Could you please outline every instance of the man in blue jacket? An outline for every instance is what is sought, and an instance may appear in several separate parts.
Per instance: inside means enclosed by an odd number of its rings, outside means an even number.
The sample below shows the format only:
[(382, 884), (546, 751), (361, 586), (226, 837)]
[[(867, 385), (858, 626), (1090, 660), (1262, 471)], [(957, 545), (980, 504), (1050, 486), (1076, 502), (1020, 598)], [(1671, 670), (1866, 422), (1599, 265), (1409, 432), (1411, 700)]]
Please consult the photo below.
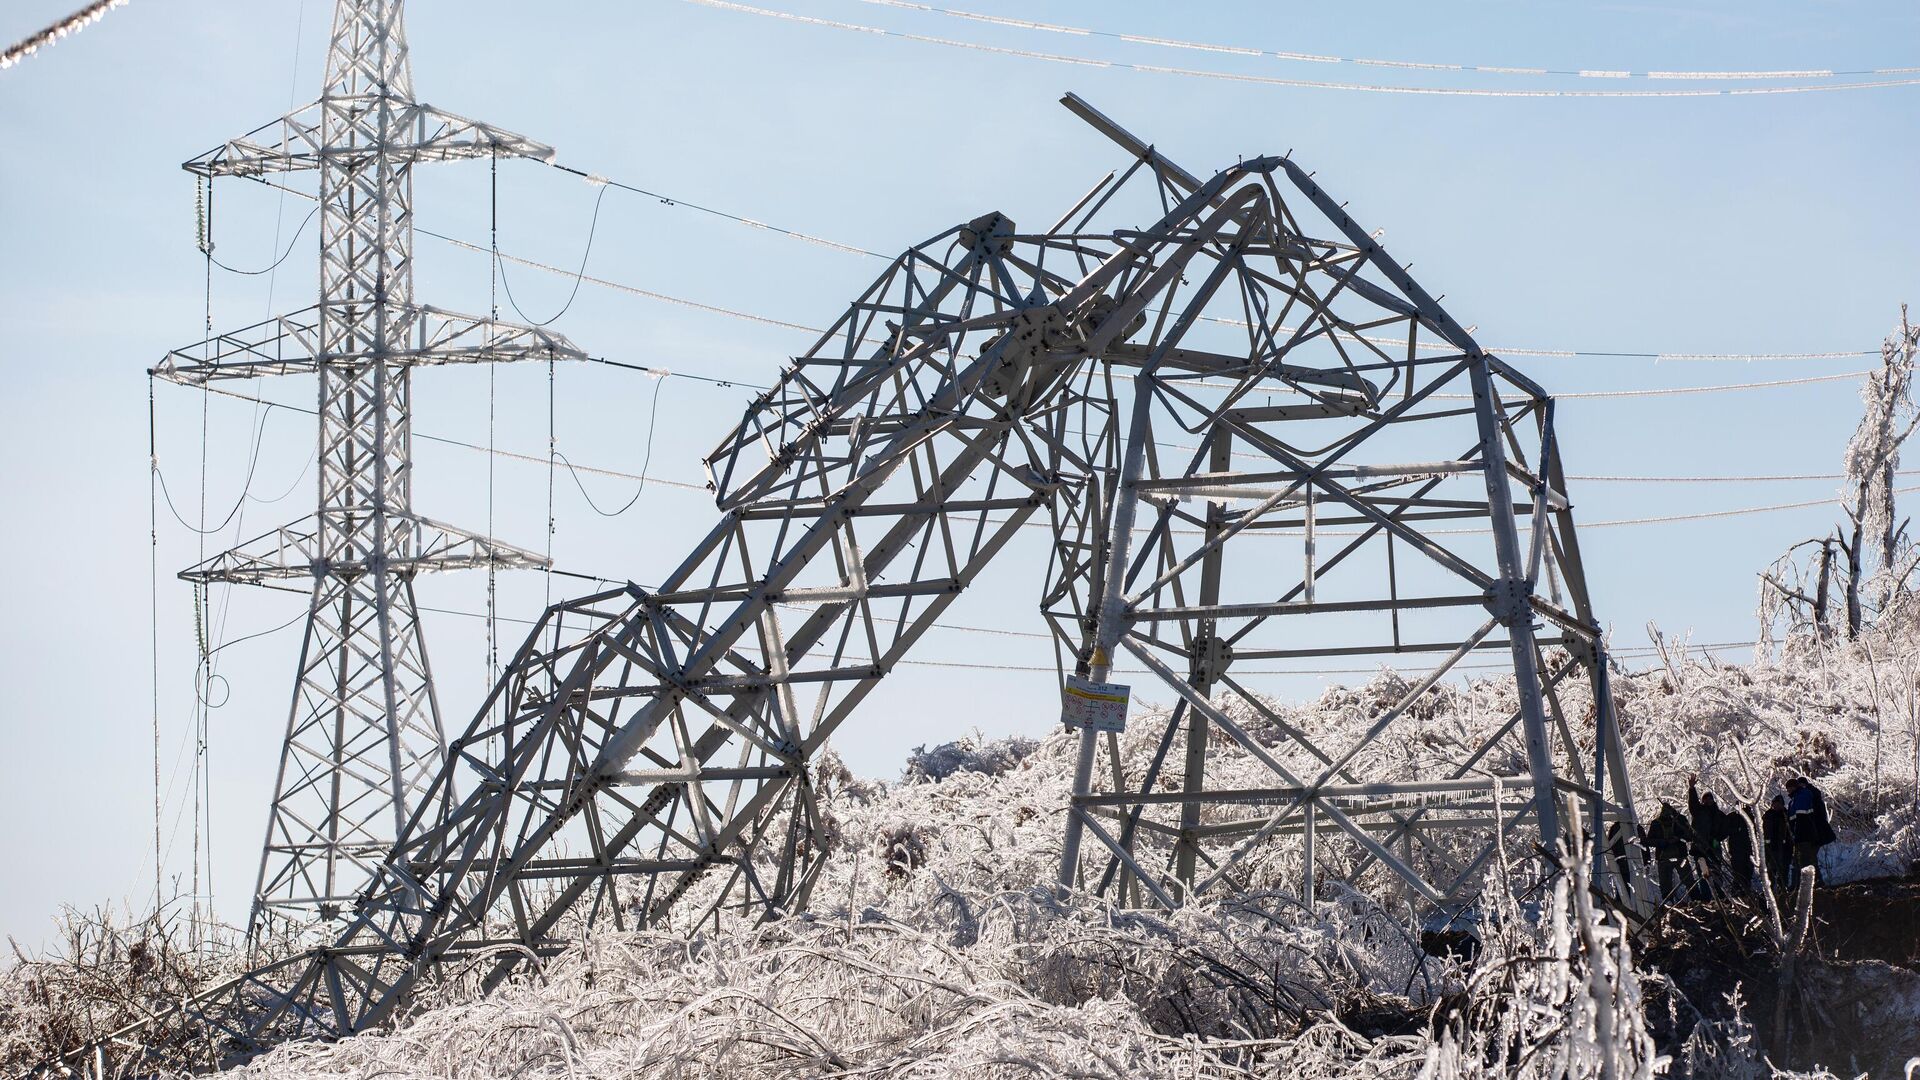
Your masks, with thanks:
[(1824, 884), (1818, 870), (1818, 850), (1835, 839), (1823, 793), (1804, 776), (1795, 776), (1786, 783), (1789, 794), (1787, 810), (1794, 847), (1793, 886), (1798, 887), (1798, 876), (1802, 868), (1810, 866), (1816, 870), (1816, 884)]

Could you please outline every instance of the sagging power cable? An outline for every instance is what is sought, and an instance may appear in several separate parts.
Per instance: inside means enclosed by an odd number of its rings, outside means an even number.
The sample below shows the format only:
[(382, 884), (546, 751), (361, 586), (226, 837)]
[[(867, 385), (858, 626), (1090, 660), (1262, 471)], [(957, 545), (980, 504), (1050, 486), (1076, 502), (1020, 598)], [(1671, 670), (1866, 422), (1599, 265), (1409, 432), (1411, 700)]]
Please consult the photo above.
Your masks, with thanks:
[[(556, 321), (570, 309), (578, 295), (596, 235), (601, 209), (609, 184), (602, 183), (596, 197), (579, 265), (573, 275), (573, 285), (567, 299), (553, 315), (543, 320), (534, 320), (519, 306), (511, 288), (510, 281), (503, 265), (498, 266), (500, 284), (510, 305), (523, 321), (535, 327), (545, 327)], [(497, 264), (500, 258), (496, 242), (492, 255)]]
[[(1643, 359), (1659, 362), (1691, 361), (1702, 362), (1808, 361), (1879, 357), (1879, 349), (1754, 352), (1719, 352), (1568, 349), (1508, 345), (1487, 347), (1495, 355), (1556, 358)], [(416, 225), (415, 232), (467, 251), (570, 278), (639, 297), (740, 320), (814, 334), (825, 333), (822, 328), (698, 301), (594, 276), (507, 253)], [(554, 166), (566, 172), (614, 187), (646, 194), (666, 205), (685, 207), (823, 247), (883, 259), (879, 253), (658, 194), (570, 167)], [(261, 177), (244, 178), (276, 190), (311, 200), (313, 195)], [(1404, 339), (1365, 336), (1360, 339), (1379, 345), (1405, 346)], [(1209, 319), (1229, 325), (1244, 325), (1228, 319)], [(676, 372), (674, 377), (695, 377)]]
[[(1879, 357), (1878, 349), (1789, 352), (1665, 352), (1555, 349), (1536, 347), (1488, 346), (1486, 351), (1496, 355), (1554, 358), (1621, 359), (1648, 359), (1656, 362), (1679, 361), (1808, 361)], [(647, 299), (692, 309), (728, 318), (815, 335), (825, 334), (824, 328), (684, 298), (590, 275), (581, 278), (587, 283)], [(574, 277), (574, 271), (536, 260), (500, 252), (497, 259), (560, 276)], [(487, 247), (416, 226), (417, 232), (469, 252), (494, 256)], [(1374, 345), (1404, 347), (1404, 339), (1356, 335), (1359, 339)], [(1223, 324), (1245, 326), (1228, 319), (1216, 319)], [(1855, 373), (1843, 373), (1833, 378), (1855, 377)]]

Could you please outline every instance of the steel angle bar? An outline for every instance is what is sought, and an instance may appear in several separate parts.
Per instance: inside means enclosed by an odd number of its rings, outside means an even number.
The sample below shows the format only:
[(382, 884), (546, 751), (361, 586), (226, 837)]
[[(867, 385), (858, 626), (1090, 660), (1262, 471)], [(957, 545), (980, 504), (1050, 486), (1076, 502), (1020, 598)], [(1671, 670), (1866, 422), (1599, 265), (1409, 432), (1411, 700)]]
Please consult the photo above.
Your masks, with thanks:
[[(1302, 480), (1268, 496), (1233, 521), (1216, 536), (1211, 537), (1149, 583), (1127, 597), (1128, 606), (1137, 606), (1169, 581), (1174, 580), (1212, 550), (1219, 547), (1311, 483), (1320, 482), (1319, 472), (1416, 404), (1445, 381), (1445, 377), (1371, 421), (1367, 427), (1344, 441), (1347, 445), (1315, 467), (1265, 439), (1259, 431), (1221, 419), (1221, 426), (1252, 442), (1302, 476)], [(1484, 586), (1491, 583), (1484, 574), (1393, 518), (1372, 510), (1334, 484), (1322, 483), (1322, 488), (1353, 507), (1373, 523), (1411, 543), (1468, 580)]]
[(1144, 608), (1128, 611), (1128, 623), (1149, 623), (1203, 618), (1236, 619), (1277, 616), (1447, 608), (1485, 605), (1486, 599), (1483, 594), (1460, 596), (1415, 597), (1385, 600), (1311, 602), (1287, 602)]
[[(1197, 694), (1188, 685), (1147, 650), (1127, 637), (1120, 641), (1134, 656), (1151, 669), (1192, 707), (1224, 730), (1248, 752), (1291, 784), (1300, 785), (1299, 779), (1234, 721)], [(1329, 817), (1360, 844), (1400, 874), (1429, 901), (1438, 902), (1443, 898), (1418, 873), (1368, 835), (1339, 810), (1329, 807), (1321, 807)], [(1244, 855), (1254, 842), (1265, 837), (1260, 836), (1236, 853), (1217, 871), (1194, 889), (1196, 893), (1203, 892), (1222, 877), (1227, 867)], [(1280, 823), (1281, 815), (1275, 815), (1274, 824)]]
[(1530, 776), (1517, 776), (1478, 778), (1462, 780), (1384, 782), (1288, 786), (1236, 789), (1211, 789), (1196, 795), (1176, 791), (1094, 794), (1073, 797), (1074, 805), (1107, 806), (1142, 804), (1176, 804), (1187, 800), (1253, 803), (1279, 801), (1298, 802), (1310, 795), (1333, 800), (1362, 797), (1409, 795), (1446, 795), (1485, 791), (1498, 779), (1504, 783), (1530, 787)]
[(1076, 808), (1069, 812), (1075, 817), (1132, 872), (1132, 879), (1148, 890), (1169, 911), (1179, 906), (1160, 885), (1155, 876), (1148, 873), (1139, 865), (1130, 851), (1107, 831), (1094, 816)]

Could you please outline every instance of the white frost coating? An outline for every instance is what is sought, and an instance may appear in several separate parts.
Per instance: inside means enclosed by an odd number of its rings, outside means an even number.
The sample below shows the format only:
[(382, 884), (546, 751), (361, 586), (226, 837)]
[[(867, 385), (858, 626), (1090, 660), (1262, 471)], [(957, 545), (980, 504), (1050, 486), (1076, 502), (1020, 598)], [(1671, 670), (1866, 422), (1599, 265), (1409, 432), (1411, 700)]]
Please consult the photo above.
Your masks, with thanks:
[[(917, 754), (919, 780), (891, 785), (855, 779), (829, 753), (816, 768), (835, 847), (806, 915), (759, 927), (730, 921), (640, 935), (604, 934), (479, 1001), (460, 978), (431, 992), (395, 1031), (275, 1051), (240, 1074), (265, 1080), (299, 1077), (935, 1077), (1294, 1078), (1639, 1077), (1659, 1074), (1646, 1037), (1641, 973), (1618, 930), (1565, 885), (1532, 909), (1495, 892), (1479, 919), (1485, 950), (1472, 969), (1420, 956), (1403, 905), (1380, 906), (1332, 880), (1345, 856), (1329, 842), (1319, 902), (1308, 912), (1294, 897), (1300, 861), (1280, 843), (1248, 860), (1243, 894), (1164, 917), (1053, 898), (1033, 884), (1052, 880), (1074, 745), (1058, 734), (1030, 747), (972, 738)], [(1920, 703), (1920, 632), (1883, 625), (1853, 644), (1797, 640), (1756, 666), (1717, 665), (1664, 638), (1656, 667), (1615, 677), (1630, 766), (1644, 799), (1681, 796), (1690, 771), (1727, 797), (1804, 770), (1825, 789), (1842, 837), (1829, 870), (1907, 867), (1920, 852), (1913, 737)], [(1414, 737), (1369, 748), (1381, 777), (1431, 776), (1512, 711), (1511, 687), (1491, 680), (1438, 687), (1418, 704)], [(55, 1014), (43, 998), (110, 1024), (117, 1007), (59, 964), (17, 966), (0, 976), (0, 1066), (18, 1063)], [(1285, 723), (1341, 746), (1407, 689), (1401, 677), (1384, 673), (1361, 687), (1331, 689), (1311, 703), (1273, 706)], [(1721, 1075), (1768, 1077), (1742, 1028), (1722, 1025), (1674, 1052)], [(1121, 739), (1125, 768), (1144, 769), (1156, 725), (1137, 721)], [(1260, 772), (1225, 746), (1209, 771), (1222, 785)], [(1249, 711), (1235, 717), (1284, 755), (1290, 752), (1277, 724)], [(1405, 1027), (1368, 1026), (1375, 1016), (1401, 1017)]]

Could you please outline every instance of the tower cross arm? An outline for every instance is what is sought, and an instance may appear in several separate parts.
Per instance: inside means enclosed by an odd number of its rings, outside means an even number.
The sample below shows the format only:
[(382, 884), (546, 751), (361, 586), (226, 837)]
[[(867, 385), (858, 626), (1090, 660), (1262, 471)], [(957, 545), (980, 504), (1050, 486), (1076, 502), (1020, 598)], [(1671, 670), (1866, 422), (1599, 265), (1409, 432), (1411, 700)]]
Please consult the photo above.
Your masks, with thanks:
[[(231, 140), (183, 164), (185, 170), (205, 177), (230, 176), (257, 177), (268, 174), (314, 170), (327, 158), (352, 159), (381, 153), (416, 162), (456, 160), (497, 156), (552, 161), (554, 148), (514, 132), (428, 105), (386, 95), (370, 94), (326, 97)], [(346, 117), (352, 127), (381, 107), (391, 109), (385, 144), (356, 139), (329, 144), (324, 121), (329, 110)]]
[[(264, 585), (272, 582), (309, 580), (329, 574), (348, 575), (369, 571), (366, 559), (328, 560), (322, 553), (322, 527), (318, 515), (311, 515), (268, 533), (181, 572), (178, 577), (189, 582)], [(545, 569), (551, 561), (537, 553), (422, 516), (388, 512), (390, 531), (410, 535), (415, 541), (412, 554), (385, 560), (388, 571), (412, 574), (493, 566), (504, 569)]]
[(356, 319), (372, 307), (369, 301), (337, 301), (306, 308), (170, 351), (151, 371), (157, 377), (185, 385), (202, 386), (214, 381), (313, 372), (322, 360), (331, 364), (351, 364), (381, 359), (393, 365), (424, 366), (545, 360), (569, 361), (586, 359), (588, 355), (564, 335), (546, 328), (470, 315), (426, 305), (392, 305), (406, 331), (401, 347), (377, 356), (367, 351), (321, 355), (319, 329), (322, 310), (330, 307), (339, 318)]

